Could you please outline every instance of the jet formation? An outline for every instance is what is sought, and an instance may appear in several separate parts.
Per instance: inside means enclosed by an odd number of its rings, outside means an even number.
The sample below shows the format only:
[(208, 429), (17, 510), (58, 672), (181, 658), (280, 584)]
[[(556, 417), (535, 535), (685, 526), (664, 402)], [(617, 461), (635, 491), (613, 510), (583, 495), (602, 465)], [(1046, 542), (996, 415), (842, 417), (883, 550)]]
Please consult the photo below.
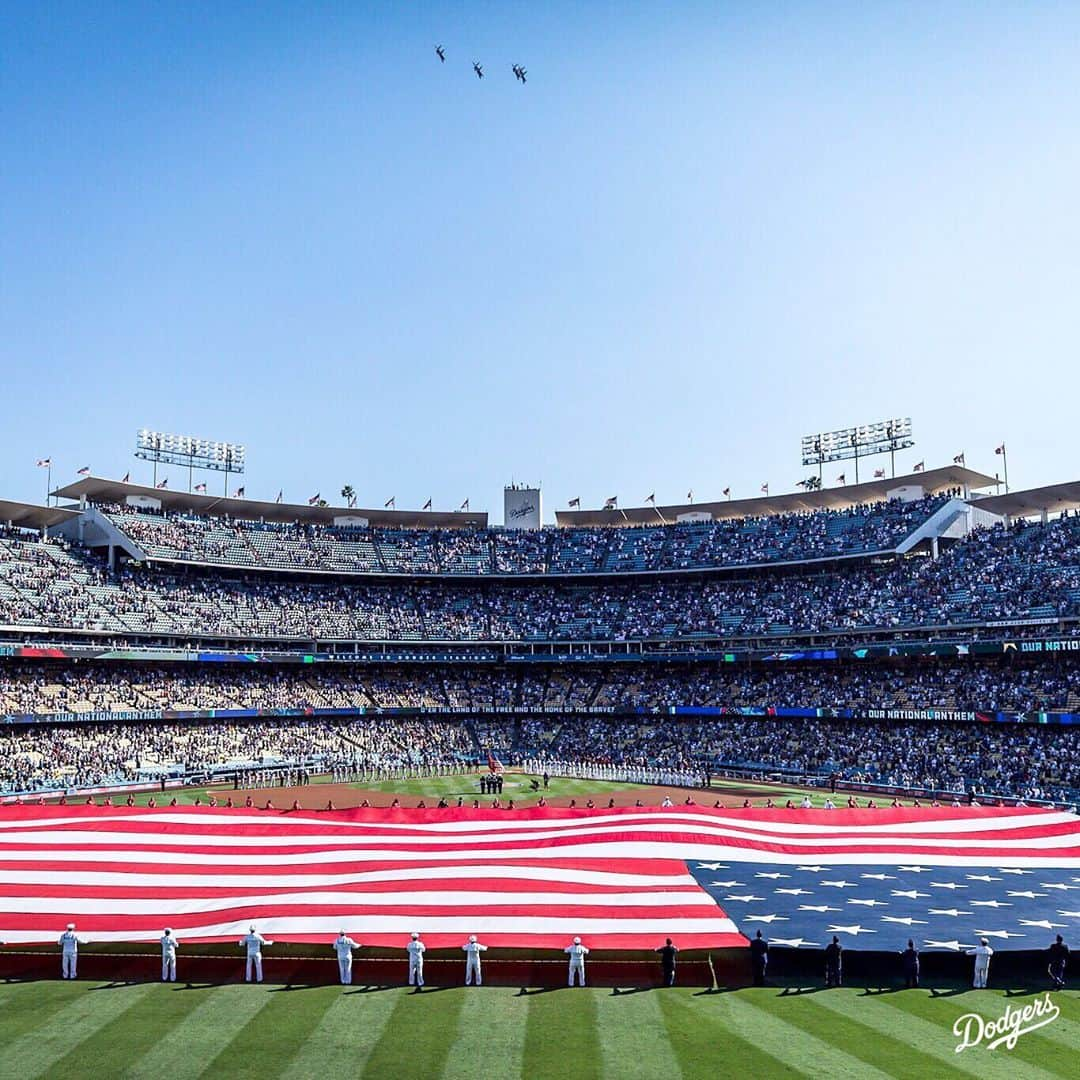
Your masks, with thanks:
[[(511, 65), (511, 69), (514, 76), (521, 84), (526, 84), (528, 71), (520, 64), (515, 63)], [(478, 61), (472, 61), (472, 68), (476, 76), (479, 80), (483, 80), (485, 76), (484, 70), (482, 64)], [(440, 44), (435, 46), (434, 51), (441, 64), (446, 62), (446, 52), (443, 46)]]

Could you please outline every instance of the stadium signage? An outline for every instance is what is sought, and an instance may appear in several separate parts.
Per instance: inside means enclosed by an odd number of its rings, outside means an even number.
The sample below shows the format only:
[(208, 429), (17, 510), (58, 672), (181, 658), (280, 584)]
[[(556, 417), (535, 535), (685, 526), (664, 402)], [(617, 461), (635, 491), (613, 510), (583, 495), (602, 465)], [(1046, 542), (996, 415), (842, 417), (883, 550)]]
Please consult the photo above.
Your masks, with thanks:
[(903, 720), (956, 721), (974, 721), (980, 718), (980, 714), (975, 711), (937, 708), (923, 709), (894, 709), (866, 709), (866, 718), (872, 720)]
[(1005, 643), (1005, 651), (1010, 651), (1010, 644), (1014, 649), (1018, 648), (1021, 653), (1036, 653), (1080, 651), (1080, 639), (1060, 639), (1058, 640), (1046, 640), (1022, 641), (1015, 643)]
[(977, 1013), (969, 1013), (959, 1017), (953, 1026), (953, 1035), (962, 1040), (954, 1049), (958, 1054), (969, 1048), (985, 1043), (987, 1049), (993, 1049), (1003, 1044), (1010, 1050), (1014, 1048), (1020, 1036), (1032, 1032), (1053, 1022), (1060, 1014), (1060, 1008), (1051, 998), (1048, 993), (1020, 1009), (1015, 1009), (1007, 1003), (1004, 1014), (996, 1020), (988, 1020)]

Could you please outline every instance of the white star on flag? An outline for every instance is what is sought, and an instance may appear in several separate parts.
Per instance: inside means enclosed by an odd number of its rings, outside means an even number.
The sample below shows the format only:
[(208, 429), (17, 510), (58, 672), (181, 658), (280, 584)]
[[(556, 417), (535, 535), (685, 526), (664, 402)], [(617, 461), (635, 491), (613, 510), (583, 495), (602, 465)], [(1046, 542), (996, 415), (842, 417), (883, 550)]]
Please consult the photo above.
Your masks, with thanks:
[(739, 887), (743, 886), (744, 883), (733, 880), (729, 880), (727, 881), (714, 881), (710, 884), (714, 887), (724, 888)]
[(1002, 878), (988, 875), (978, 875), (968, 874), (966, 879), (987, 882), (1000, 881)]
[(1062, 891), (1069, 890), (1074, 890), (1079, 887), (1060, 883), (1041, 883), (1039, 887), (1050, 889), (1054, 889)]
[(964, 889), (968, 888), (968, 886), (949, 882), (951, 883), (929, 882), (930, 886), (943, 888), (951, 890)]
[(1080, 918), (1080, 910), (1059, 910), (1058, 914), (1065, 917)]
[(971, 901), (973, 906), (999, 908), (997, 907), (1013, 906), (1011, 903), (994, 900), (987, 901)]
[(819, 883), (826, 887), (835, 887), (839, 888), (854, 887), (856, 883), (843, 880), (824, 880)]
[(874, 899), (867, 899), (849, 898), (847, 902), (849, 904), (867, 906), (871, 907), (878, 906), (888, 906), (887, 902), (881, 901)]
[(903, 897), (912, 899), (925, 898), (930, 896), (932, 894), (925, 894), (915, 890), (892, 890), (891, 895), (895, 897)]
[(1043, 893), (1036, 893), (1032, 891), (1008, 891), (1007, 895), (1014, 897), (1019, 897), (1031, 899), (1035, 899), (1040, 897), (1044, 897), (1049, 894)]
[(803, 945), (818, 946), (818, 943), (798, 937), (790, 939), (773, 938), (769, 938), (769, 945), (784, 946), (798, 948)]
[(962, 915), (970, 915), (971, 911), (962, 911), (955, 909), (929, 909), (929, 914), (936, 915), (943, 915), (955, 917)]
[(895, 876), (881, 873), (865, 873), (860, 876), (865, 879), (869, 879), (882, 881), (889, 880), (895, 880)]
[(698, 869), (704, 869), (714, 871), (729, 868), (728, 864), (712, 863), (698, 863)]
[(770, 923), (774, 921), (788, 921), (790, 920), (786, 917), (773, 914), (761, 916), (747, 916), (741, 921), (750, 922), (759, 922)]
[(777, 872), (759, 872), (754, 875), (758, 878), (773, 879), (773, 880), (790, 877), (790, 875)]
[(883, 916), (882, 921), (891, 923), (895, 923), (910, 926), (914, 924), (927, 925), (928, 923), (923, 920), (918, 920), (911, 917), (899, 917)]
[(1067, 925), (1049, 921), (1050, 920), (1027, 920), (1021, 919), (1019, 921), (1021, 925), (1043, 928), (1049, 930), (1056, 928), (1061, 928)]
[[(803, 871), (816, 872), (821, 872), (824, 868), (820, 866), (798, 866), (797, 869)], [(1080, 881), (1080, 878), (1074, 880)]]
[(949, 941), (942, 941), (924, 940), (924, 945), (929, 948), (946, 948), (956, 952), (973, 948), (973, 945), (962, 944), (955, 940)]
[(747, 903), (750, 902), (763, 900), (765, 898), (750, 894), (745, 895), (729, 895), (725, 897), (725, 901), (734, 901)]
[(831, 911), (840, 911), (841, 909), (836, 908), (825, 905), (800, 905), (798, 910), (807, 911), (812, 911), (820, 913)]
[(813, 891), (800, 888), (785, 888), (781, 887), (774, 890), (777, 894), (795, 895), (793, 896), (806, 895), (811, 895)]
[(1026, 935), (1015, 933), (1011, 933), (1006, 930), (1001, 930), (997, 931), (981, 929), (976, 928), (975, 933), (981, 936), (1008, 939), (1014, 937), (1021, 937)]
[(1017, 875), (1029, 875), (1033, 873), (1033, 871), (1024, 869), (1012, 868), (998, 868), (1000, 873), (1005, 873)]
[(908, 866), (902, 865), (898, 867), (899, 870), (917, 873), (928, 872), (930, 868), (919, 866)]
[(877, 931), (862, 927), (859, 923), (847, 926), (828, 926), (829, 933), (842, 933), (849, 934), (856, 936), (861, 933), (877, 933)]

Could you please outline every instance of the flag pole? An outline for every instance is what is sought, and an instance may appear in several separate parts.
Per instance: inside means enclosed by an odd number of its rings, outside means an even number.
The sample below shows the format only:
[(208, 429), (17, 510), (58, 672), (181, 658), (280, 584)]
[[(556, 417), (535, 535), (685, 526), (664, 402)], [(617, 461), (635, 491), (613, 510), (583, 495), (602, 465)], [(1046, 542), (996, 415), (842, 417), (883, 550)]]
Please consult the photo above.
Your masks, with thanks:
[(51, 455), (47, 469), (46, 507), (50, 505), (51, 478)]
[(1002, 450), (1004, 478), (1007, 495), (1009, 492), (1009, 485), (1007, 461), (1007, 450), (1003, 442)]

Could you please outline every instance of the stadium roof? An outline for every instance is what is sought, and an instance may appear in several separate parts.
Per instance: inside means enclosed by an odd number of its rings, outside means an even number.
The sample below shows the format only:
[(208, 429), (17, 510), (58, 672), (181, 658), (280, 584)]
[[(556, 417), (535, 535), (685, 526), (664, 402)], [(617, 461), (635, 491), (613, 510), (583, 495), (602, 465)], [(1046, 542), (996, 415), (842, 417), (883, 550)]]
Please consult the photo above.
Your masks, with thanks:
[(605, 510), (556, 510), (556, 521), (561, 526), (606, 526), (643, 525), (675, 522), (681, 515), (694, 514), (707, 515), (716, 520), (790, 513), (818, 511), (826, 509), (841, 510), (860, 504), (885, 501), (891, 491), (903, 486), (918, 486), (932, 494), (953, 488), (981, 490), (994, 486), (997, 482), (994, 478), (960, 466), (947, 467), (820, 490), (715, 502)]
[(124, 504), (128, 496), (141, 496), (158, 500), (165, 510), (246, 520), (332, 524), (336, 517), (353, 517), (365, 519), (373, 526), (419, 528), (486, 528), (488, 516), (486, 512), (446, 512), (386, 509), (369, 509), (270, 502), (161, 489), (95, 477), (86, 477), (56, 490), (53, 494), (59, 498), (81, 500), (94, 504), (109, 503)]
[(1069, 482), (979, 498), (974, 505), (993, 514), (1012, 517), (1025, 517), (1080, 509), (1080, 481)]
[(79, 511), (59, 507), (38, 505), (0, 499), (0, 522), (7, 523), (22, 528), (39, 530), (52, 527), (79, 515)]

